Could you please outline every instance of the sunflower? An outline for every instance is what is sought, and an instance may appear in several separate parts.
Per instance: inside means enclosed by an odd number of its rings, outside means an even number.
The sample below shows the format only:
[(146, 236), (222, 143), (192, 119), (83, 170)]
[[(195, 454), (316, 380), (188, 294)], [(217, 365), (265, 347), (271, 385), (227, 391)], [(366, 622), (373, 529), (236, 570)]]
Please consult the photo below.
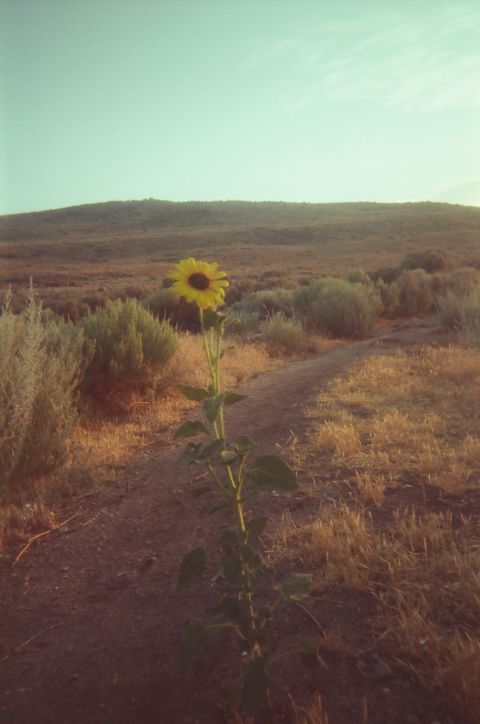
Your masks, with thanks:
[(195, 302), (200, 309), (215, 309), (224, 303), (225, 289), (229, 284), (224, 272), (217, 271), (218, 263), (211, 264), (191, 258), (181, 260), (169, 274), (168, 277), (173, 280), (172, 290), (181, 296), (185, 297), (188, 302)]

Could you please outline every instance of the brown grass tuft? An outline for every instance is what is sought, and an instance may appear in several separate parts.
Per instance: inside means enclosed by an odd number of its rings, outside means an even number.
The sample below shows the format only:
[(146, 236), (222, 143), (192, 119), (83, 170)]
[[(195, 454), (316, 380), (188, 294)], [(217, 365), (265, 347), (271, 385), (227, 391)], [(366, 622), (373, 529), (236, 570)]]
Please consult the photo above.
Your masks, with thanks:
[(465, 517), (455, 526), (449, 514), (398, 514), (385, 533), (377, 531), (370, 516), (361, 510), (353, 510), (343, 503), (323, 509), (314, 522), (296, 528), (290, 520), (277, 539), (273, 560), (301, 560), (304, 566), (314, 571), (314, 589), (320, 593), (332, 585), (370, 592), (378, 601), (377, 629), (395, 645), (396, 657), (428, 686), (432, 685), (441, 691), (445, 699), (473, 723), (480, 718), (480, 699), (478, 689), (480, 666), (480, 534), (477, 522)]
[(317, 400), (317, 406), (310, 409), (309, 414), (313, 421), (309, 436), (311, 451), (322, 456), (326, 464), (335, 470), (340, 464), (351, 469), (350, 480), (357, 483), (356, 470), (378, 479), (382, 477), (390, 483), (405, 481), (441, 486), (449, 494), (480, 486), (480, 437), (474, 433), (480, 418), (480, 352), (458, 346), (444, 349), (429, 347), (410, 355), (404, 352), (368, 360), (359, 365), (345, 378), (337, 378)]

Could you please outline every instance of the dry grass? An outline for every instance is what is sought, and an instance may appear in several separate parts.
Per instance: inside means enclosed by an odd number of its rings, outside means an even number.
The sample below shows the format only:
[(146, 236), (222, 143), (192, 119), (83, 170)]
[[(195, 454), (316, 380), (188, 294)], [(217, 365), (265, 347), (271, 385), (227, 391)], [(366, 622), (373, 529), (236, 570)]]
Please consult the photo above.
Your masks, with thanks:
[(321, 699), (318, 695), (308, 707), (300, 707), (295, 704), (295, 702), (292, 702), (292, 710), (294, 724), (328, 724), (329, 720)]
[(295, 561), (314, 573), (314, 589), (321, 597), (328, 588), (342, 589), (350, 598), (356, 591), (367, 592), (377, 601), (372, 622), (387, 655), (410, 669), (427, 686), (436, 688), (453, 709), (473, 724), (480, 720), (480, 528), (477, 518), (428, 511), (423, 503), (421, 513), (406, 509), (385, 515), (382, 508), (388, 488), (409, 481), (408, 485), (435, 484), (454, 494), (479, 485), (480, 439), (472, 432), (478, 429), (480, 394), (480, 352), (460, 347), (444, 349), (426, 348), (411, 356), (403, 352), (362, 362), (345, 378), (334, 380), (310, 411), (311, 433), (303, 449), (297, 440), (296, 455), (329, 473), (330, 479), (349, 478), (358, 496), (343, 498), (340, 486), (334, 503), (325, 504), (313, 521), (298, 525), (287, 515), (270, 554), (270, 563)]
[[(173, 359), (169, 362), (159, 383), (160, 395), (149, 403), (139, 399), (132, 403), (132, 415), (122, 422), (102, 421), (80, 428), (77, 432), (78, 459), (88, 460), (90, 466), (102, 470), (114, 469), (124, 466), (142, 446), (157, 439), (168, 438), (172, 427), (179, 422), (183, 412), (194, 404), (184, 399), (175, 389), (176, 382), (180, 382), (194, 386), (206, 386), (210, 381), (201, 339), (198, 335), (181, 334), (179, 340), (178, 349)], [(282, 363), (270, 358), (265, 347), (245, 343), (228, 341), (226, 345), (226, 352), (223, 362), (223, 383), (228, 387), (234, 388), (243, 381), (276, 368)], [(94, 475), (96, 480), (103, 475), (99, 472)]]
[[(222, 384), (227, 387), (234, 387), (250, 378), (277, 368), (284, 363), (280, 360), (270, 358), (266, 345), (257, 343), (245, 342), (233, 337), (225, 340), (224, 345), (225, 353), (222, 363)], [(209, 382), (209, 375), (206, 363), (202, 339), (199, 335), (182, 334), (180, 338), (177, 353), (172, 364), (171, 373), (176, 380), (192, 385), (206, 386)]]
[(424, 683), (440, 690), (447, 701), (473, 723), (480, 718), (480, 697), (478, 687), (480, 667), (480, 530), (476, 521), (465, 517), (455, 526), (449, 514), (405, 514), (397, 516), (386, 532), (376, 531), (371, 518), (361, 509), (353, 510), (343, 503), (323, 510), (313, 523), (297, 527), (289, 520), (276, 542), (273, 560), (301, 560), (306, 569), (314, 570), (314, 589), (320, 593), (332, 585), (350, 590), (369, 591), (379, 602), (376, 626), (379, 633), (393, 644), (396, 658), (415, 673)]
[(311, 450), (322, 456), (323, 463), (333, 469), (350, 469), (350, 479), (361, 489), (372, 490), (365, 480), (374, 481), (375, 488), (401, 482), (411, 484), (425, 483), (439, 486), (449, 493), (457, 493), (480, 486), (480, 437), (475, 434), (480, 416), (480, 352), (462, 347), (437, 348), (429, 347), (410, 355), (404, 352), (368, 360), (355, 369), (347, 378), (334, 380), (309, 413), (312, 420), (310, 435)]

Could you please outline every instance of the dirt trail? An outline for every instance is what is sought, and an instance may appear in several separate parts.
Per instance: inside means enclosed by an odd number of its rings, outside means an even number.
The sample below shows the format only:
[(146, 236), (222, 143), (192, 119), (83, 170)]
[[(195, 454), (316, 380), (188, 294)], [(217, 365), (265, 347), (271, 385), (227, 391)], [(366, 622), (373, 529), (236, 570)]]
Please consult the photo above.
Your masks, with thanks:
[[(174, 589), (179, 562), (192, 545), (209, 544), (217, 533), (220, 519), (206, 516), (209, 502), (189, 495), (194, 472), (178, 463), (179, 446), (171, 444), (146, 449), (126, 473), (128, 492), (102, 495), (81, 512), (63, 531), (33, 545), (12, 571), (10, 559), (2, 562), (0, 602), (0, 722), (11, 724), (97, 724), (207, 722), (219, 721), (211, 682), (212, 672), (216, 688), (225, 664), (218, 652), (206, 655), (202, 665), (183, 675), (176, 672), (173, 661), (185, 623), (211, 613), (216, 598), (207, 584), (179, 595)], [(388, 353), (400, 346), (431, 341), (440, 333), (435, 318), (398, 324), (381, 331), (377, 337), (333, 350), (324, 356), (299, 362), (254, 380), (247, 389), (251, 397), (237, 406), (233, 432), (247, 432), (261, 444), (263, 452), (274, 447), (275, 443), (285, 444), (292, 430), (301, 437), (305, 424), (301, 406), (330, 378), (367, 356)], [(274, 498), (270, 512), (279, 512), (302, 499), (301, 494)]]

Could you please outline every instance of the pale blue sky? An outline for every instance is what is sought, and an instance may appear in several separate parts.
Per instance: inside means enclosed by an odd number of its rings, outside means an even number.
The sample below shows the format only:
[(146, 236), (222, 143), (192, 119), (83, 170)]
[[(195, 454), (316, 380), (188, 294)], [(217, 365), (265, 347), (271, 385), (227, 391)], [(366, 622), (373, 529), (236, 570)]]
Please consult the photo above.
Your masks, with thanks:
[(179, 200), (396, 201), (429, 199), (480, 205), (480, 5), (477, 1), (407, 0), (403, 2), (299, 0), (7, 0), (0, 0), (1, 18), (0, 213), (35, 210), (99, 201), (148, 198)]

